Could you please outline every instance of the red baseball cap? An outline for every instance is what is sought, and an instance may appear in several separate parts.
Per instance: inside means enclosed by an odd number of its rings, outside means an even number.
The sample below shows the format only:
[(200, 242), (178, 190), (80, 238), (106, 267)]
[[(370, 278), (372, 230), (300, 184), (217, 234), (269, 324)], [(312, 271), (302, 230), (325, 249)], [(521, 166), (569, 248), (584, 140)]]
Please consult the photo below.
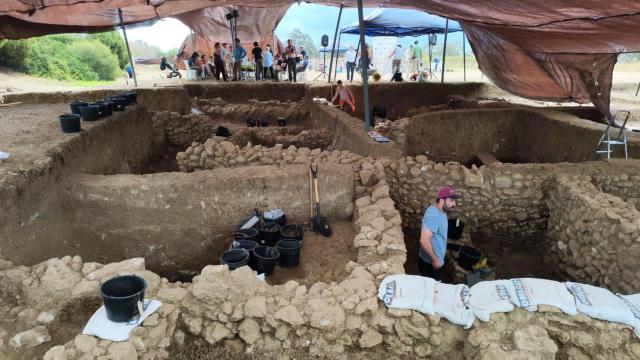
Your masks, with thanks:
[(437, 199), (448, 198), (455, 199), (459, 199), (461, 196), (457, 193), (455, 191), (452, 187), (448, 186), (445, 186), (440, 189), (437, 194)]

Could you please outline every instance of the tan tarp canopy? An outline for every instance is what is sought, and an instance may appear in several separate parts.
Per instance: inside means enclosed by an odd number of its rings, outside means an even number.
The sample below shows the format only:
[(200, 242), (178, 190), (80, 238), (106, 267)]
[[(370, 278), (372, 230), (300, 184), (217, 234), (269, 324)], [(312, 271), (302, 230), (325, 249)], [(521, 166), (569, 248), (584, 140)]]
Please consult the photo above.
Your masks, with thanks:
[[(365, 6), (376, 7), (380, 5), (419, 9), (458, 21), (468, 37), (482, 71), (498, 86), (514, 94), (528, 98), (553, 101), (593, 102), (603, 113), (608, 114), (612, 72), (617, 53), (640, 51), (640, 1), (634, 0), (396, 0), (373, 1), (364, 0)], [(251, 18), (241, 13), (239, 24), (263, 21), (270, 18), (280, 20), (291, 1), (276, 0), (59, 0), (0, 0), (0, 38), (22, 38), (50, 33), (100, 31), (119, 25), (117, 7), (123, 10), (125, 23), (132, 24), (170, 16), (179, 18), (200, 33), (223, 25), (215, 16), (199, 20), (202, 15), (214, 10), (201, 10), (206, 8), (235, 5), (252, 8)], [(341, 1), (317, 0), (317, 4), (338, 5)], [(355, 7), (355, 0), (341, 2), (346, 6)], [(268, 27), (257, 31), (272, 31)]]

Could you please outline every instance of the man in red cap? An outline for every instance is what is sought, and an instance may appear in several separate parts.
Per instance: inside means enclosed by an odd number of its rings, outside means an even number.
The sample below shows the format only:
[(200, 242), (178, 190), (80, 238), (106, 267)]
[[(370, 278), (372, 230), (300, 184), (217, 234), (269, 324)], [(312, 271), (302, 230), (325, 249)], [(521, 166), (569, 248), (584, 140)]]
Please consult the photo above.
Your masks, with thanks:
[(418, 264), (418, 268), (422, 276), (430, 277), (435, 279), (441, 281), (443, 276), (443, 268), (446, 249), (448, 228), (448, 224), (447, 213), (456, 207), (456, 200), (461, 198), (452, 187), (446, 186), (440, 189), (437, 194), (435, 204), (433, 204), (426, 209), (422, 222), (419, 253)]

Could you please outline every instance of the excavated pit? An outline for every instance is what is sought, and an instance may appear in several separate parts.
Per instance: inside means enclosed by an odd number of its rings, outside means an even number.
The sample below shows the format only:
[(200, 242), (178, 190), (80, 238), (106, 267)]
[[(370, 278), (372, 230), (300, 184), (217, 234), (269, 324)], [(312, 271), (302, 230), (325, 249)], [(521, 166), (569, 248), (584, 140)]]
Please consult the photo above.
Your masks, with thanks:
[[(387, 107), (388, 116), (395, 121), (391, 144), (376, 144), (362, 132), (361, 114), (349, 115), (311, 101), (316, 96), (328, 97), (328, 86), (272, 84), (227, 86), (186, 85), (184, 89), (139, 90), (139, 104), (97, 123), (84, 123), (81, 134), (62, 135), (52, 114), (67, 111), (65, 101), (78, 95), (55, 95), (53, 103), (19, 105), (2, 111), (0, 142), (13, 156), (0, 164), (0, 179), (3, 216), (0, 220), (0, 255), (18, 264), (33, 265), (15, 286), (38, 289), (49, 258), (80, 254), (85, 265), (75, 270), (83, 285), (95, 262), (104, 264), (143, 256), (154, 291), (188, 289), (185, 303), (171, 299), (184, 314), (161, 313), (159, 324), (177, 326), (201, 358), (209, 351), (204, 343), (221, 330), (226, 338), (214, 346), (226, 357), (240, 356), (247, 349), (265, 350), (267, 342), (299, 348), (311, 335), (319, 340), (308, 349), (315, 355), (337, 356), (343, 349), (353, 356), (388, 326), (389, 344), (373, 347), (374, 354), (433, 354), (448, 358), (462, 357), (468, 334), (451, 324), (411, 315), (412, 326), (429, 328), (429, 339), (415, 339), (417, 347), (401, 346), (393, 329), (400, 329), (409, 318), (390, 318), (381, 304), (371, 308), (376, 286), (388, 274), (415, 273), (419, 221), (440, 186), (453, 185), (464, 197), (455, 215), (467, 223), (463, 239), (486, 253), (499, 278), (532, 276), (560, 280), (574, 279), (626, 293), (639, 292), (640, 278), (636, 259), (640, 254), (636, 184), (640, 179), (640, 165), (635, 160), (594, 162), (593, 145), (603, 128), (594, 122), (586, 124), (568, 111), (514, 107), (507, 103), (495, 107), (465, 108), (447, 101), (452, 94), (473, 97), (483, 92), (476, 84), (453, 84), (433, 92), (434, 85), (372, 86), (373, 105)], [(226, 301), (209, 294), (197, 299), (194, 289), (200, 275), (199, 290), (224, 282), (239, 304), (248, 304), (250, 295), (243, 294), (232, 273), (217, 274), (218, 257), (229, 247), (236, 224), (254, 209), (283, 208), (290, 222), (310, 226), (308, 160), (319, 161), (323, 216), (327, 216), (335, 232), (330, 239), (306, 231), (299, 267), (291, 269), (277, 267), (258, 295), (265, 298), (269, 311), (299, 304), (295, 297), (311, 296), (323, 314), (345, 313), (348, 327), (362, 320), (361, 328), (339, 329), (350, 341), (340, 342), (313, 319), (291, 320), (289, 336), (279, 340), (271, 318), (254, 318), (241, 328), (231, 312), (210, 314), (193, 305), (211, 295), (211, 308), (223, 309)], [(55, 339), (36, 348), (34, 355), (41, 356), (48, 347), (70, 341), (82, 324), (65, 316), (71, 311), (87, 318), (96, 304), (87, 301), (86, 307), (68, 307), (58, 319), (65, 324), (59, 333), (49, 329)], [(30, 299), (13, 297), (13, 288), (0, 287), (1, 305), (9, 321), (24, 321), (18, 315), (24, 305), (47, 293), (33, 292)], [(195, 354), (177, 344), (177, 331), (138, 350), (138, 357), (168, 344), (169, 358), (189, 358)], [(247, 128), (246, 118), (269, 121), (268, 127)], [(632, 158), (638, 155), (638, 139), (632, 133), (629, 147)], [(232, 132), (228, 139), (214, 136), (220, 125)], [(246, 329), (258, 332), (258, 342), (248, 343)], [(286, 127), (277, 126), (278, 117), (287, 117)], [(91, 101), (105, 93), (86, 94)], [(241, 278), (248, 283), (255, 280), (252, 275)], [(359, 87), (353, 87), (357, 98), (362, 95)], [(441, 330), (451, 340), (442, 341)], [(20, 322), (20, 331), (30, 328)]]

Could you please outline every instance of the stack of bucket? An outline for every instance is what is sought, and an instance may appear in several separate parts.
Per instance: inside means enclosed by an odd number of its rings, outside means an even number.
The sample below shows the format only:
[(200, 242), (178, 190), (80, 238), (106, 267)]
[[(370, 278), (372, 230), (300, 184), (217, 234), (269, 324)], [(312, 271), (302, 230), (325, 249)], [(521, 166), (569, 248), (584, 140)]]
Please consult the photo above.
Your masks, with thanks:
[(114, 96), (108, 96), (101, 100), (91, 103), (77, 100), (70, 103), (71, 113), (66, 113), (59, 116), (60, 125), (62, 133), (75, 133), (81, 131), (81, 127), (80, 118), (84, 121), (96, 121), (105, 117), (111, 116), (113, 111), (124, 111), (126, 106), (131, 104), (137, 102), (137, 92), (127, 92)]
[(291, 268), (298, 265), (304, 232), (303, 226), (296, 224), (287, 224), (284, 214), (279, 219), (265, 219), (246, 229), (240, 229), (246, 220), (241, 223), (236, 230), (230, 250), (226, 251), (220, 258), (220, 263), (228, 265), (230, 271), (242, 266), (248, 265), (259, 274), (271, 275), (277, 262), (281, 267)]

